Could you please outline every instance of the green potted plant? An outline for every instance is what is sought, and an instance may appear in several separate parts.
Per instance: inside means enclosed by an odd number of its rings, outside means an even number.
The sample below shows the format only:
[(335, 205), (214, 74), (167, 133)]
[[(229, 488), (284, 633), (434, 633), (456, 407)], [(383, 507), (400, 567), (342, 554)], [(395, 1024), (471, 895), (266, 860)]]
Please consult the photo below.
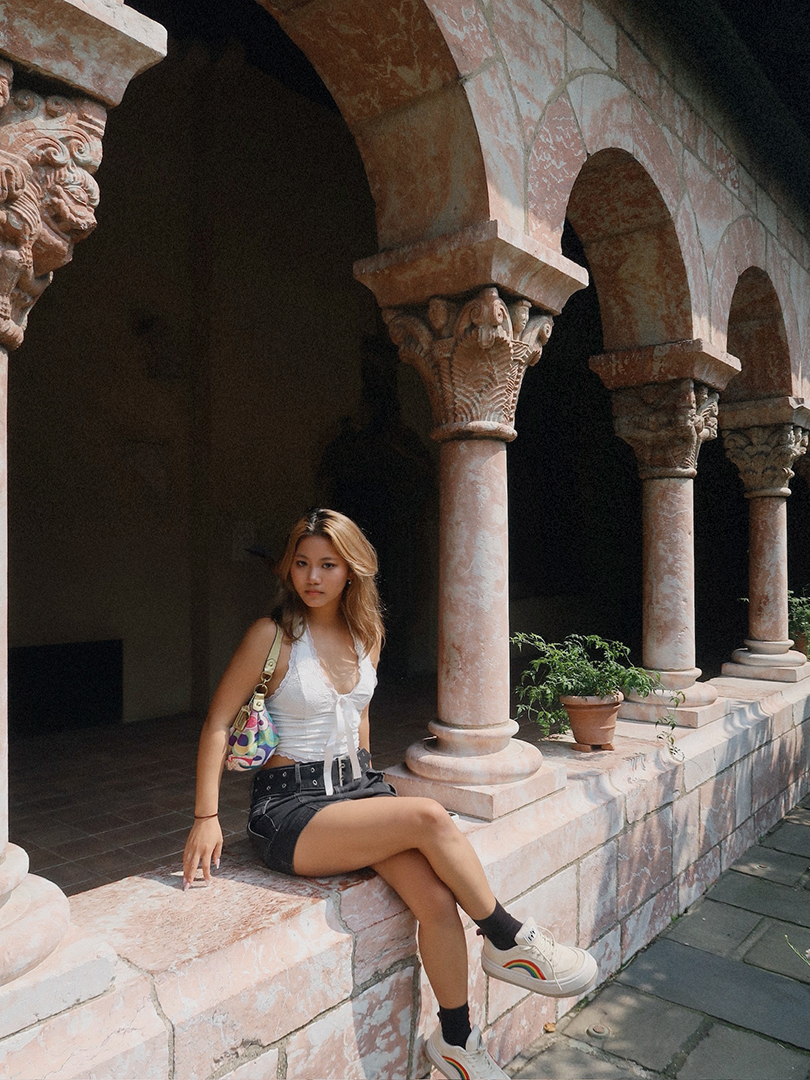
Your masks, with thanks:
[(524, 670), (516, 689), (519, 701), (518, 712), (538, 723), (546, 736), (572, 730), (575, 738), (574, 749), (585, 751), (596, 749), (613, 750), (613, 737), (619, 707), (626, 691), (643, 698), (661, 687), (659, 673), (629, 665), (629, 647), (620, 642), (604, 639), (597, 635), (570, 634), (561, 642), (551, 643), (536, 634), (517, 633), (510, 639), (521, 649), (530, 649), (537, 653)]
[(799, 595), (789, 590), (788, 595), (789, 627), (789, 635), (794, 641), (795, 648), (806, 655), (808, 643), (810, 639), (810, 597), (804, 591)]

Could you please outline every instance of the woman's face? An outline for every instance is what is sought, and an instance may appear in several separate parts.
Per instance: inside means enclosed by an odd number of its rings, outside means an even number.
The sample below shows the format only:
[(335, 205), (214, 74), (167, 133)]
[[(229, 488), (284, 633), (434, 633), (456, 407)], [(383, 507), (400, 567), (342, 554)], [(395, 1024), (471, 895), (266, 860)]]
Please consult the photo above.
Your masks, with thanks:
[(349, 564), (338, 553), (329, 539), (322, 536), (306, 536), (298, 543), (291, 567), (290, 574), (294, 589), (308, 608), (317, 609), (325, 608), (331, 604), (337, 607), (350, 574)]

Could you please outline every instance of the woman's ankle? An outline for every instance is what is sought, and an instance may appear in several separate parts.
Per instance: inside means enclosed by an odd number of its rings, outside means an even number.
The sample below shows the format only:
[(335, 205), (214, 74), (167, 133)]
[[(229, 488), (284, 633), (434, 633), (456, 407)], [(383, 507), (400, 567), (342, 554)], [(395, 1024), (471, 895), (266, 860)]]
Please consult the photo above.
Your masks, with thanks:
[(468, 1038), (472, 1030), (469, 1017), (469, 1006), (466, 1001), (462, 1006), (452, 1009), (446, 1009), (439, 1007), (439, 1019), (443, 1038), (446, 1043), (454, 1046), (465, 1047)]

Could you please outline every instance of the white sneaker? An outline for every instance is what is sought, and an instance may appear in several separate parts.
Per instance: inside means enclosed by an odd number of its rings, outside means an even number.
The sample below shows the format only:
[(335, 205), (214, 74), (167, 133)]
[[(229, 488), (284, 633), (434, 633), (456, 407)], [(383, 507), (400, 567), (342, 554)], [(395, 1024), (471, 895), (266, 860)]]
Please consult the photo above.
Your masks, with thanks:
[(445, 1043), (439, 1026), (427, 1040), (425, 1044), (427, 1056), (433, 1065), (449, 1080), (508, 1080), (508, 1076), (494, 1061), (486, 1049), (478, 1026), (474, 1026), (464, 1048)]
[(525, 922), (516, 936), (516, 946), (507, 950), (499, 950), (485, 937), (482, 953), (482, 965), (485, 972), (491, 976), (547, 996), (560, 997), (578, 996), (594, 985), (599, 974), (595, 959), (585, 950), (556, 943), (552, 934), (547, 930), (537, 927), (531, 918)]

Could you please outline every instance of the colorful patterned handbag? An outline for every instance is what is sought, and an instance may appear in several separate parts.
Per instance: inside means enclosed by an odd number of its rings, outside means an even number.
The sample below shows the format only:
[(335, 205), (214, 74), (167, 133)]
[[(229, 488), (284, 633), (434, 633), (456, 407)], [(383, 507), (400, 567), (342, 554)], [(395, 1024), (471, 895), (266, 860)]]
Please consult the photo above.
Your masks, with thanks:
[(281, 628), (277, 627), (275, 638), (264, 665), (260, 682), (256, 686), (250, 699), (240, 710), (230, 729), (229, 748), (225, 763), (228, 770), (254, 770), (264, 765), (274, 753), (279, 741), (279, 735), (266, 708), (265, 701), (269, 681), (275, 669), (279, 656), (282, 639)]

